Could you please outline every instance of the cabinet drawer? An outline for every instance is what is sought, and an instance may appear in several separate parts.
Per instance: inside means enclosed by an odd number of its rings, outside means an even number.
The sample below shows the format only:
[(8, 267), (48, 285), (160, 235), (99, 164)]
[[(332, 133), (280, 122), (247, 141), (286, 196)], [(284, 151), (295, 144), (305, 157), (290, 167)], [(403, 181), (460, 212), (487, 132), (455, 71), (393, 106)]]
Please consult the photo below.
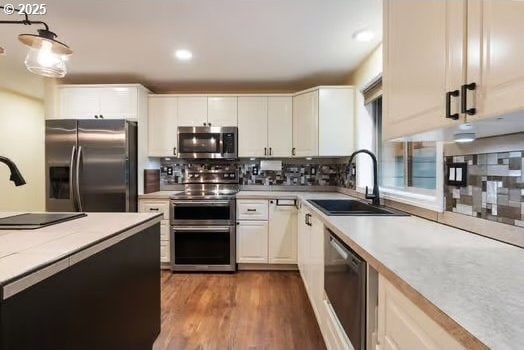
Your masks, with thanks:
[(169, 201), (141, 201), (140, 210), (142, 212), (158, 213), (162, 213), (163, 215), (163, 220), (169, 220)]
[(163, 241), (161, 241), (160, 246), (160, 261), (163, 262), (170, 262), (170, 249), (169, 242)]
[(169, 221), (165, 220), (163, 220), (161, 221), (160, 234), (160, 240), (169, 242), (170, 238), (170, 226)]
[(237, 200), (237, 220), (268, 220), (268, 200)]

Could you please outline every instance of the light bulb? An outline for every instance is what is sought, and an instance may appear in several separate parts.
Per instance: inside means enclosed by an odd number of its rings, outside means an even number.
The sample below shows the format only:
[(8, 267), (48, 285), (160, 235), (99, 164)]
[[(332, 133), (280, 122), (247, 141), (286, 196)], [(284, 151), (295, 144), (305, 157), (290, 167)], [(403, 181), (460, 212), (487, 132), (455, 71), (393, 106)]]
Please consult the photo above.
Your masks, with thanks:
[(67, 71), (65, 63), (64, 56), (57, 53), (53, 52), (53, 44), (46, 40), (42, 40), (40, 46), (33, 46), (30, 48), (25, 60), (26, 67), (30, 72), (47, 77), (60, 78), (64, 77), (66, 75)]
[(56, 64), (60, 59), (59, 55), (56, 54), (52, 52), (52, 45), (50, 42), (46, 41), (42, 41), (42, 45), (38, 53), (37, 60), (37, 61), (41, 66), (46, 67), (50, 67)]

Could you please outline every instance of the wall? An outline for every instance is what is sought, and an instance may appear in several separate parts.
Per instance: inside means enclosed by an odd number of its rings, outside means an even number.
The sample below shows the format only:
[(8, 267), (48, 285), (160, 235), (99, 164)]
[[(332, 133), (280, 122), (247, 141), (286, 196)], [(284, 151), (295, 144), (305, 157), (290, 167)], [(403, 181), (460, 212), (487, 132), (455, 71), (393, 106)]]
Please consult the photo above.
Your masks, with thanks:
[(37, 211), (45, 209), (44, 172), (44, 101), (22, 95), (0, 88), (0, 154), (14, 160), (28, 184), (18, 187), (8, 180), (10, 173), (6, 165), (0, 164), (0, 211)]
[[(374, 134), (374, 123), (367, 109), (364, 104), (364, 97), (361, 91), (368, 86), (371, 82), (382, 74), (383, 68), (382, 44), (380, 44), (371, 54), (367, 56), (349, 78), (347, 83), (356, 87), (355, 114), (356, 119), (355, 132), (356, 149), (364, 148), (373, 150), (375, 146), (373, 143), (373, 138), (368, 136)], [(357, 160), (357, 186), (360, 190), (366, 186), (373, 186), (372, 162), (367, 156), (360, 156)]]
[(445, 148), (446, 158), (446, 163), (457, 162), (467, 163), (467, 185), (462, 187), (448, 185), (445, 192), (446, 200), (446, 210), (452, 212), (516, 226), (524, 227), (524, 133), (481, 139), (469, 145), (450, 144)]

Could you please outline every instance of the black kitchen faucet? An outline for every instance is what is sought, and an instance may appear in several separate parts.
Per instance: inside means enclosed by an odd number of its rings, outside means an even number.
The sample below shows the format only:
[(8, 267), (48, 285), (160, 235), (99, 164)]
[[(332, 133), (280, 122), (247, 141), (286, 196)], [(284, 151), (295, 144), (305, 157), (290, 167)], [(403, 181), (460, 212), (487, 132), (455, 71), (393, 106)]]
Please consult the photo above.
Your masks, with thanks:
[(0, 157), (0, 162), (5, 163), (9, 168), (11, 173), (10, 178), (11, 182), (12, 180), (16, 186), (20, 186), (26, 184), (26, 182), (20, 172), (15, 163), (8, 158), (1, 156)]
[(380, 205), (380, 198), (378, 182), (378, 166), (377, 159), (373, 152), (366, 149), (361, 149), (352, 153), (349, 160), (348, 164), (351, 165), (355, 156), (360, 153), (365, 153), (369, 155), (372, 159), (373, 163), (373, 176), (374, 178), (372, 195), (368, 193), (368, 186), (366, 186), (365, 199), (371, 199), (373, 205)]

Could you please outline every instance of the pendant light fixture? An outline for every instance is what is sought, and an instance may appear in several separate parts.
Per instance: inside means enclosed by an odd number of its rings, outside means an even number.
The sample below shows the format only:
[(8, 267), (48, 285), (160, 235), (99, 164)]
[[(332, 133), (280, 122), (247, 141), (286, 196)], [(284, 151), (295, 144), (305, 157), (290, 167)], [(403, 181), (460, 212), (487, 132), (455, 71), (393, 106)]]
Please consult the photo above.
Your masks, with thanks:
[[(39, 24), (44, 26), (44, 29), (39, 29), (37, 34), (20, 34), (18, 38), (20, 42), (29, 47), (29, 50), (26, 56), (25, 61), (26, 68), (31, 72), (42, 76), (54, 78), (63, 78), (67, 73), (67, 69), (66, 62), (68, 58), (73, 52), (66, 44), (56, 40), (57, 35), (51, 31), (45, 22), (37, 21), (30, 21), (26, 13), (25, 19), (17, 21), (0, 21), (0, 24), (21, 24), (28, 25)], [(3, 10), (4, 7), (0, 6)]]

